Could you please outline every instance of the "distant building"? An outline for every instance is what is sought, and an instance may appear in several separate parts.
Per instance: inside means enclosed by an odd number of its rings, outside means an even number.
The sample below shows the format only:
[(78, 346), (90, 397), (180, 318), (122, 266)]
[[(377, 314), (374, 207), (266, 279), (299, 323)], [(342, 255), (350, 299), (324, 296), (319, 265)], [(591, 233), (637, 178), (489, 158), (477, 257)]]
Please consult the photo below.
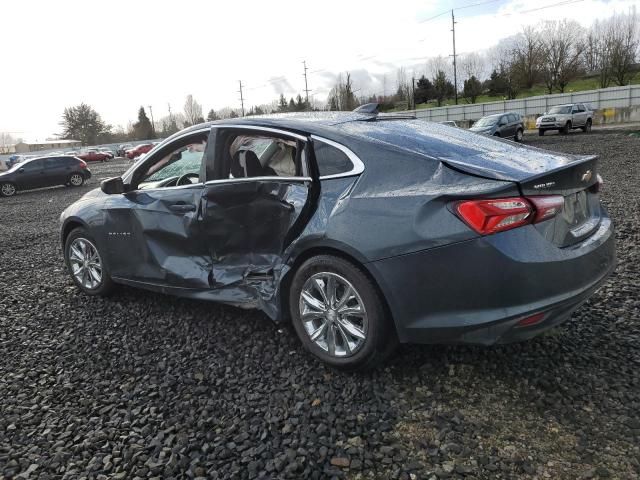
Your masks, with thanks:
[(52, 140), (50, 141), (26, 143), (28, 142), (21, 142), (14, 145), (15, 153), (21, 153), (36, 152), (44, 150), (73, 148), (73, 147), (81, 147), (81, 142), (77, 140)]

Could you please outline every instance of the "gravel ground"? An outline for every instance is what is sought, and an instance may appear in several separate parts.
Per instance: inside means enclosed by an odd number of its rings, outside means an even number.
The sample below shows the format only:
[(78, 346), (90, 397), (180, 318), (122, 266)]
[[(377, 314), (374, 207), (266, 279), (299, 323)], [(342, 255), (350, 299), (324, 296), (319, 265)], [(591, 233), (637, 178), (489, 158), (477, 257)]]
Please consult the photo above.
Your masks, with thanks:
[(95, 175), (89, 186), (78, 189), (58, 188), (25, 193), (11, 199), (0, 199), (0, 229), (3, 233), (0, 269), (0, 478), (8, 478), (343, 478), (347, 479), (532, 478), (638, 478), (640, 474), (640, 199), (640, 140), (618, 133), (527, 136), (526, 142), (545, 148), (601, 155), (601, 172), (606, 181), (603, 199), (615, 221), (620, 265), (605, 286), (566, 323), (543, 337), (521, 344), (488, 348), (472, 347), (404, 346), (383, 369), (365, 374), (345, 374), (325, 368), (304, 352), (290, 327), (274, 325), (260, 313), (123, 288), (110, 300), (80, 296), (65, 271), (58, 243), (58, 217), (62, 209), (107, 176), (123, 171), (125, 161), (90, 166)]

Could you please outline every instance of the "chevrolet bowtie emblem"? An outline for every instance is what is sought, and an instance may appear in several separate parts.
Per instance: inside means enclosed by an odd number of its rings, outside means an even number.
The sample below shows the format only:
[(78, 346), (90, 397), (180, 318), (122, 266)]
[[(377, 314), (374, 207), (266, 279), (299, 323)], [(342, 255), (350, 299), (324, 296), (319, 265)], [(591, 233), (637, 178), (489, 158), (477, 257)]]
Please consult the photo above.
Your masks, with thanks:
[(587, 182), (592, 178), (592, 174), (591, 170), (588, 170), (582, 175), (581, 180), (583, 182)]

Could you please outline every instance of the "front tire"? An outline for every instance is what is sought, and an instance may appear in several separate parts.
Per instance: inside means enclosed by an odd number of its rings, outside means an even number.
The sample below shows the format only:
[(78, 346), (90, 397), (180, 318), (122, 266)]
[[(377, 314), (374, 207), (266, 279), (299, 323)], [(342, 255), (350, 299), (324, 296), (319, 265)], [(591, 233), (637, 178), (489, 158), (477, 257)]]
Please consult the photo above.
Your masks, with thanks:
[(563, 135), (567, 135), (569, 132), (571, 128), (571, 122), (567, 122), (564, 126), (560, 131), (561, 134)]
[(544, 129), (540, 129), (538, 130), (539, 136), (544, 136), (545, 132), (545, 130)]
[(114, 285), (109, 274), (108, 268), (105, 262), (104, 257), (100, 252), (94, 239), (84, 228), (78, 227), (71, 232), (66, 238), (64, 252), (65, 262), (74, 283), (83, 293), (93, 296), (106, 296), (112, 292)]
[(341, 258), (329, 255), (322, 255), (308, 259), (296, 272), (291, 283), (289, 295), (289, 307), (294, 327), (305, 348), (320, 360), (334, 367), (349, 370), (362, 370), (372, 368), (382, 362), (393, 350), (397, 344), (396, 332), (376, 287), (363, 271), (351, 263)]
[(2, 182), (4, 183), (0, 183), (0, 196), (6, 197), (10, 197), (15, 195), (17, 191), (15, 184), (11, 182)]

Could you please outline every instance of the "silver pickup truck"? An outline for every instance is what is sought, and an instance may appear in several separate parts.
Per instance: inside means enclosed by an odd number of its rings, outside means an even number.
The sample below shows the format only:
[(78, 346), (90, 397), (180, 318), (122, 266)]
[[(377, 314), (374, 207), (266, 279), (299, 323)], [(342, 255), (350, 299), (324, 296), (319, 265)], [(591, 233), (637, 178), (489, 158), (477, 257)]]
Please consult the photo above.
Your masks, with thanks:
[(552, 130), (556, 130), (563, 134), (567, 134), (570, 130), (579, 128), (586, 132), (590, 132), (592, 126), (594, 113), (592, 108), (589, 104), (579, 103), (554, 106), (543, 115), (537, 118), (536, 125), (540, 136), (544, 135), (545, 131)]

